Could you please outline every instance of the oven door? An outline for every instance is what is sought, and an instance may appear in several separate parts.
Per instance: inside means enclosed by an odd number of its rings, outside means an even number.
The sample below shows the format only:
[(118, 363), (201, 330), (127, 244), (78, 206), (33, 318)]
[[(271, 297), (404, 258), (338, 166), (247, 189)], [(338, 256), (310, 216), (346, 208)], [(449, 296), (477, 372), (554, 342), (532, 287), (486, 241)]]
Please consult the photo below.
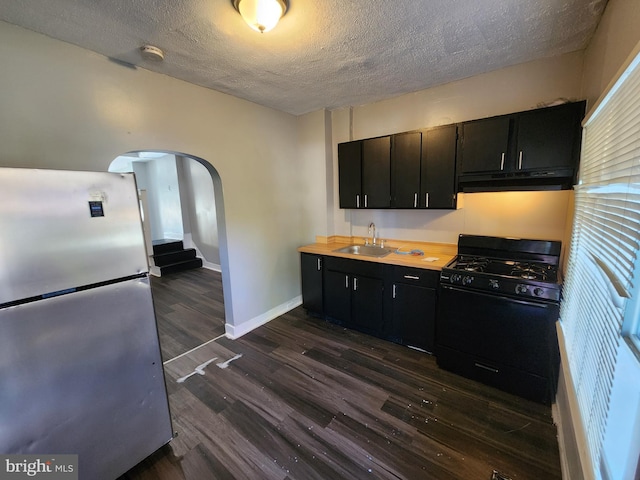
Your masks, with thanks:
[(440, 285), (436, 323), (436, 355), (439, 366), (474, 379), (547, 404), (555, 381), (558, 361), (555, 323), (559, 314), (559, 304), (518, 299), (500, 295), (475, 291), (451, 285)]

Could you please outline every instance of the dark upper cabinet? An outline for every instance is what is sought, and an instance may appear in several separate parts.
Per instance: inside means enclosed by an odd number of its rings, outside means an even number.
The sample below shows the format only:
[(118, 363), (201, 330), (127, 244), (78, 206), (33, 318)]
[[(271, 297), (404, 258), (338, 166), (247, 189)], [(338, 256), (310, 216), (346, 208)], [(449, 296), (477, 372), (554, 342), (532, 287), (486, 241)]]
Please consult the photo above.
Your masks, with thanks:
[(323, 314), (323, 256), (305, 253), (301, 253), (301, 277), (302, 287), (303, 307), (311, 313), (319, 314)]
[(579, 160), (581, 132), (581, 123), (585, 110), (585, 102), (583, 101), (462, 123), (460, 133), (457, 158), (458, 190), (471, 192), (476, 191), (566, 189), (571, 188), (574, 182)]
[(421, 163), (419, 207), (434, 209), (456, 209), (456, 198), (455, 171), (456, 161), (457, 127), (453, 125), (426, 130), (422, 135), (422, 148)]
[(479, 120), (463, 123), (461, 127), (461, 146), (459, 160), (459, 174), (502, 171), (509, 167), (508, 160), (508, 146), (512, 119), (507, 116)]
[(418, 208), (420, 199), (421, 169), (422, 132), (412, 132), (393, 135), (392, 139), (391, 172), (392, 186), (391, 190), (392, 194), (392, 206), (395, 208)]
[(340, 208), (389, 208), (391, 196), (390, 189), (390, 165), (391, 149), (390, 136), (347, 142), (338, 144), (339, 176), (339, 186)]
[(584, 103), (570, 104), (536, 110), (520, 114), (518, 118), (516, 161), (514, 166), (516, 170), (563, 169), (561, 168), (571, 169), (575, 166), (579, 149), (580, 135), (580, 123), (584, 113)]
[(390, 175), (391, 141), (390, 136), (362, 140), (362, 200), (364, 208), (386, 208), (390, 207)]
[[(455, 185), (456, 145), (457, 129), (454, 125), (422, 131), (408, 132), (394, 135), (339, 144), (340, 208), (416, 208), (449, 209), (456, 207)], [(354, 165), (358, 164), (360, 158), (360, 171), (355, 171)]]
[(362, 141), (355, 141), (338, 144), (339, 172), (339, 198), (340, 208), (360, 208), (361, 193), (362, 187)]

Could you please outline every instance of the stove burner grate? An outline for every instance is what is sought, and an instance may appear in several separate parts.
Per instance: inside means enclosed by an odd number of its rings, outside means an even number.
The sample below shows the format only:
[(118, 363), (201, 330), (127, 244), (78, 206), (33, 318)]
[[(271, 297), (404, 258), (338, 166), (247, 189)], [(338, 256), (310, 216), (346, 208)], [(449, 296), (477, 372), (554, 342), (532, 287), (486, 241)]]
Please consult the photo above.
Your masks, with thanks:
[(467, 257), (461, 256), (458, 260), (456, 264), (456, 268), (461, 269), (466, 271), (477, 272), (483, 272), (489, 264), (489, 260), (487, 258), (479, 257)]
[(522, 264), (515, 264), (511, 271), (510, 275), (516, 277), (529, 280), (539, 280), (543, 281), (547, 280), (547, 274), (549, 269), (547, 265), (541, 264), (531, 264), (526, 263)]

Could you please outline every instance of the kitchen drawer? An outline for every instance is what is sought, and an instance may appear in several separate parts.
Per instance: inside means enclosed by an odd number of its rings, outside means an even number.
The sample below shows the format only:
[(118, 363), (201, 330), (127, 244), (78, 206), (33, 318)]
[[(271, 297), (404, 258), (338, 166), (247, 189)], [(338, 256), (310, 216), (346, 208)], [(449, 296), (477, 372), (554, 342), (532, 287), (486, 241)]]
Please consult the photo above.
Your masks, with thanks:
[(383, 268), (384, 264), (373, 262), (348, 259), (339, 257), (325, 256), (324, 258), (326, 271), (327, 270), (342, 272), (352, 275), (360, 275), (375, 278), (383, 279)]
[(436, 288), (439, 281), (439, 271), (398, 266), (393, 266), (391, 274), (391, 281), (394, 283), (402, 283), (431, 288)]
[(536, 402), (551, 405), (554, 390), (549, 379), (480, 358), (439, 345), (436, 349), (437, 363), (440, 367), (465, 377)]

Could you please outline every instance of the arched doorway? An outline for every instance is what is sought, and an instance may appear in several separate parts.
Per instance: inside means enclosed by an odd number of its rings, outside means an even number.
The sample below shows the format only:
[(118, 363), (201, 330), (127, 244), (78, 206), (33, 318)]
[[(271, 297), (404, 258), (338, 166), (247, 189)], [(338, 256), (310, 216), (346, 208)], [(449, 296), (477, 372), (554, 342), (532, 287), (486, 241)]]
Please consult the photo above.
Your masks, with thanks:
[[(231, 291), (229, 277), (225, 215), (222, 181), (216, 169), (208, 162), (198, 157), (180, 152), (144, 150), (128, 152), (115, 158), (108, 167), (111, 172), (132, 172), (136, 174), (138, 188), (146, 192), (145, 227), (150, 245), (154, 240), (167, 239), (182, 240), (186, 246), (195, 248), (205, 268), (220, 272), (222, 281), (222, 292), (224, 300), (224, 318), (231, 318)], [(152, 267), (153, 273), (158, 274), (158, 270)]]

